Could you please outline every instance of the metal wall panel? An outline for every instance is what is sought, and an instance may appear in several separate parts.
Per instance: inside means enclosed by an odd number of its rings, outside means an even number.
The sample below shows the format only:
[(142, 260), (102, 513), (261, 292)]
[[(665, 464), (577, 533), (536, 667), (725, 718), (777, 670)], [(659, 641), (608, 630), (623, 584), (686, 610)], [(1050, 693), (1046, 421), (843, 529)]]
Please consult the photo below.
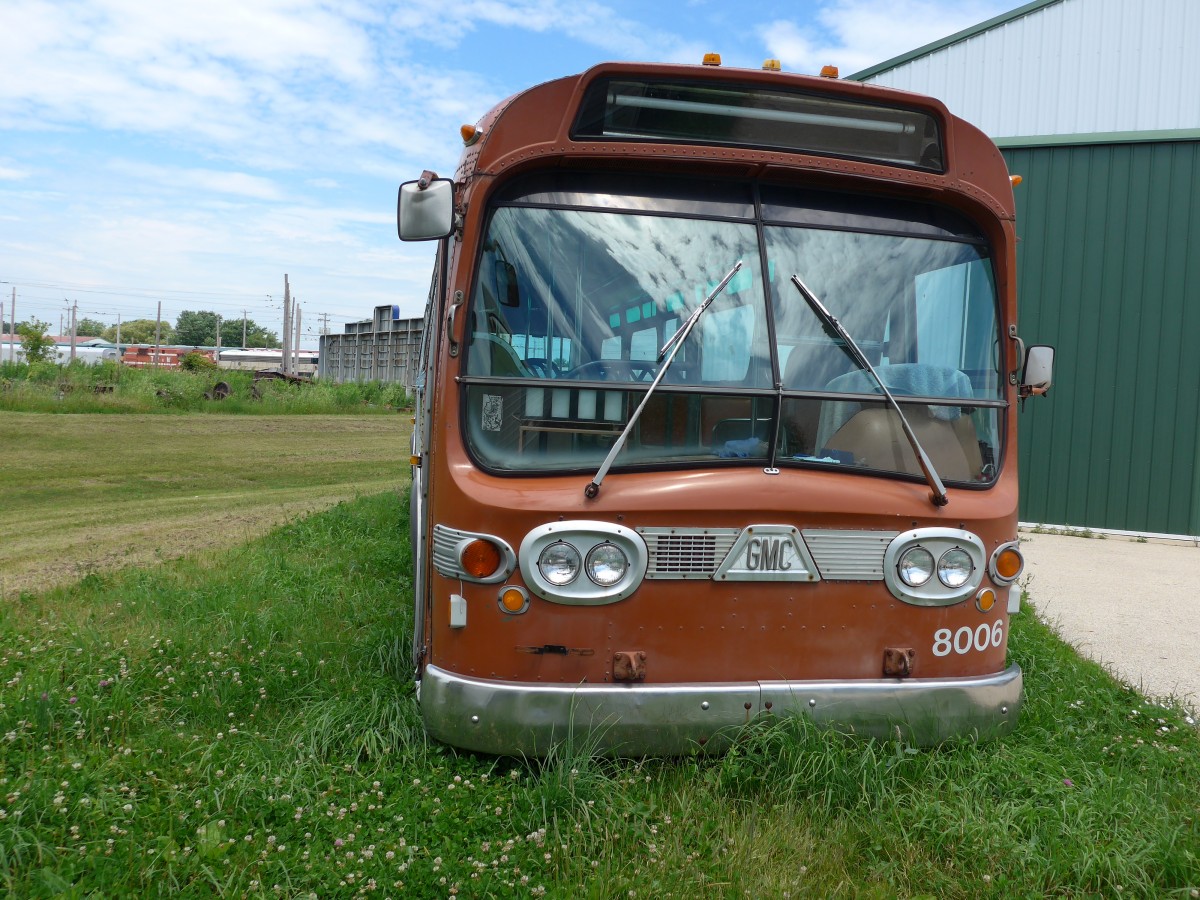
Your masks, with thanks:
[(419, 318), (400, 319), (398, 307), (381, 306), (376, 308), (373, 319), (346, 324), (344, 334), (328, 334), (320, 336), (320, 351), (317, 377), (337, 382), (366, 381), (400, 382), (412, 394), (419, 363), (423, 320)]
[(886, 63), (862, 80), (939, 97), (956, 114), (972, 122), (995, 139), (1006, 137), (1200, 129), (1200, 3), (1195, 0), (1060, 0), (975, 32), (956, 42), (899, 58), (893, 67)]
[(1056, 382), (1049, 397), (1029, 401), (1021, 415), (1022, 521), (1186, 535), (1200, 535), (1200, 252), (1200, 142), (1176, 142), (1038, 147), (1004, 150), (1011, 171), (1025, 178), (1017, 189), (1020, 332), (1025, 341), (1057, 345)]

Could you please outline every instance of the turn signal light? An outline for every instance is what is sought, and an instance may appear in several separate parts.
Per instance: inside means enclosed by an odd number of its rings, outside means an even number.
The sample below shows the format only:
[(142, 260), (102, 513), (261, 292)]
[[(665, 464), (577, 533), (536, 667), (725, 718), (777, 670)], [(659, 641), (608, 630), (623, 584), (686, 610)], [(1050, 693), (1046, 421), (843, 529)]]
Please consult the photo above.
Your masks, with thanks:
[(1024, 566), (1024, 558), (1016, 541), (1002, 545), (995, 550), (992, 556), (989, 569), (993, 581), (1001, 585), (1008, 585), (1012, 583), (1020, 576)]
[(476, 539), (464, 546), (460, 554), (462, 568), (467, 574), (476, 578), (486, 578), (497, 572), (502, 562), (501, 550), (494, 544), (487, 540)]

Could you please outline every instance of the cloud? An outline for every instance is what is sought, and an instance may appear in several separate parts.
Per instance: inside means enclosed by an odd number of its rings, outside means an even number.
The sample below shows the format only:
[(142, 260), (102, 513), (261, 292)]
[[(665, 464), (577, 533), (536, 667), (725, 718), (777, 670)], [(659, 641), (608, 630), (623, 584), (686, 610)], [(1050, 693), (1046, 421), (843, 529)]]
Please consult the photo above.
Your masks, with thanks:
[(775, 20), (759, 27), (758, 33), (772, 55), (781, 60), (785, 68), (794, 71), (817, 73), (824, 64), (837, 65), (845, 76), (975, 25), (1011, 8), (1014, 3), (1004, 0), (824, 0), (815, 18), (819, 27), (806, 26), (787, 20)]
[(0, 159), (0, 181), (18, 181), (26, 179), (30, 177), (30, 173), (28, 169), (17, 167), (5, 160)]

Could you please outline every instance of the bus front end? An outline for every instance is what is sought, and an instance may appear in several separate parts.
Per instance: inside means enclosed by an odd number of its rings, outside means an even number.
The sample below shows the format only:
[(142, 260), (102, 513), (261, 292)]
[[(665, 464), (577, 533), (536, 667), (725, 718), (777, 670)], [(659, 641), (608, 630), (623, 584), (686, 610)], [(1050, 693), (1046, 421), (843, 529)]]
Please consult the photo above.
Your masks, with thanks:
[(1022, 560), (1017, 538), (1016, 403), (1023, 389), (1015, 324), (1012, 194), (1002, 159), (988, 140), (933, 101), (800, 76), (612, 64), (520, 94), (486, 119), (455, 180), (401, 191), (401, 232), (415, 200), (452, 204), (423, 235), (442, 239), (429, 310), (414, 448), (413, 523), (417, 589), (414, 645), (423, 715), (430, 734), (455, 746), (491, 753), (541, 755), (566, 738), (598, 751), (638, 755), (720, 746), (742, 725), (761, 715), (800, 715), (858, 733), (928, 744), (959, 736), (995, 737), (1014, 728), (1021, 704), (1022, 672), (1006, 660), (1010, 608), (1017, 604)]

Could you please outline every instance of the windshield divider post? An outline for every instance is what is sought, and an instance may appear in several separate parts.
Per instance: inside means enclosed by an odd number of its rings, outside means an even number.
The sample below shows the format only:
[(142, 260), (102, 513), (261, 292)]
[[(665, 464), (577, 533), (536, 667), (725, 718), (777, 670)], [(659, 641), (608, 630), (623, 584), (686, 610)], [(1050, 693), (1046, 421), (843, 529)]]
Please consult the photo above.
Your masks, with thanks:
[(792, 275), (792, 281), (813, 310), (834, 333), (843, 340), (851, 350), (856, 362), (871, 375), (897, 414), (906, 437), (915, 453), (923, 473), (932, 490), (931, 500), (936, 507), (942, 507), (948, 504), (947, 492), (937, 472), (896, 400), (858, 345), (840, 322), (804, 284), (797, 273)]

